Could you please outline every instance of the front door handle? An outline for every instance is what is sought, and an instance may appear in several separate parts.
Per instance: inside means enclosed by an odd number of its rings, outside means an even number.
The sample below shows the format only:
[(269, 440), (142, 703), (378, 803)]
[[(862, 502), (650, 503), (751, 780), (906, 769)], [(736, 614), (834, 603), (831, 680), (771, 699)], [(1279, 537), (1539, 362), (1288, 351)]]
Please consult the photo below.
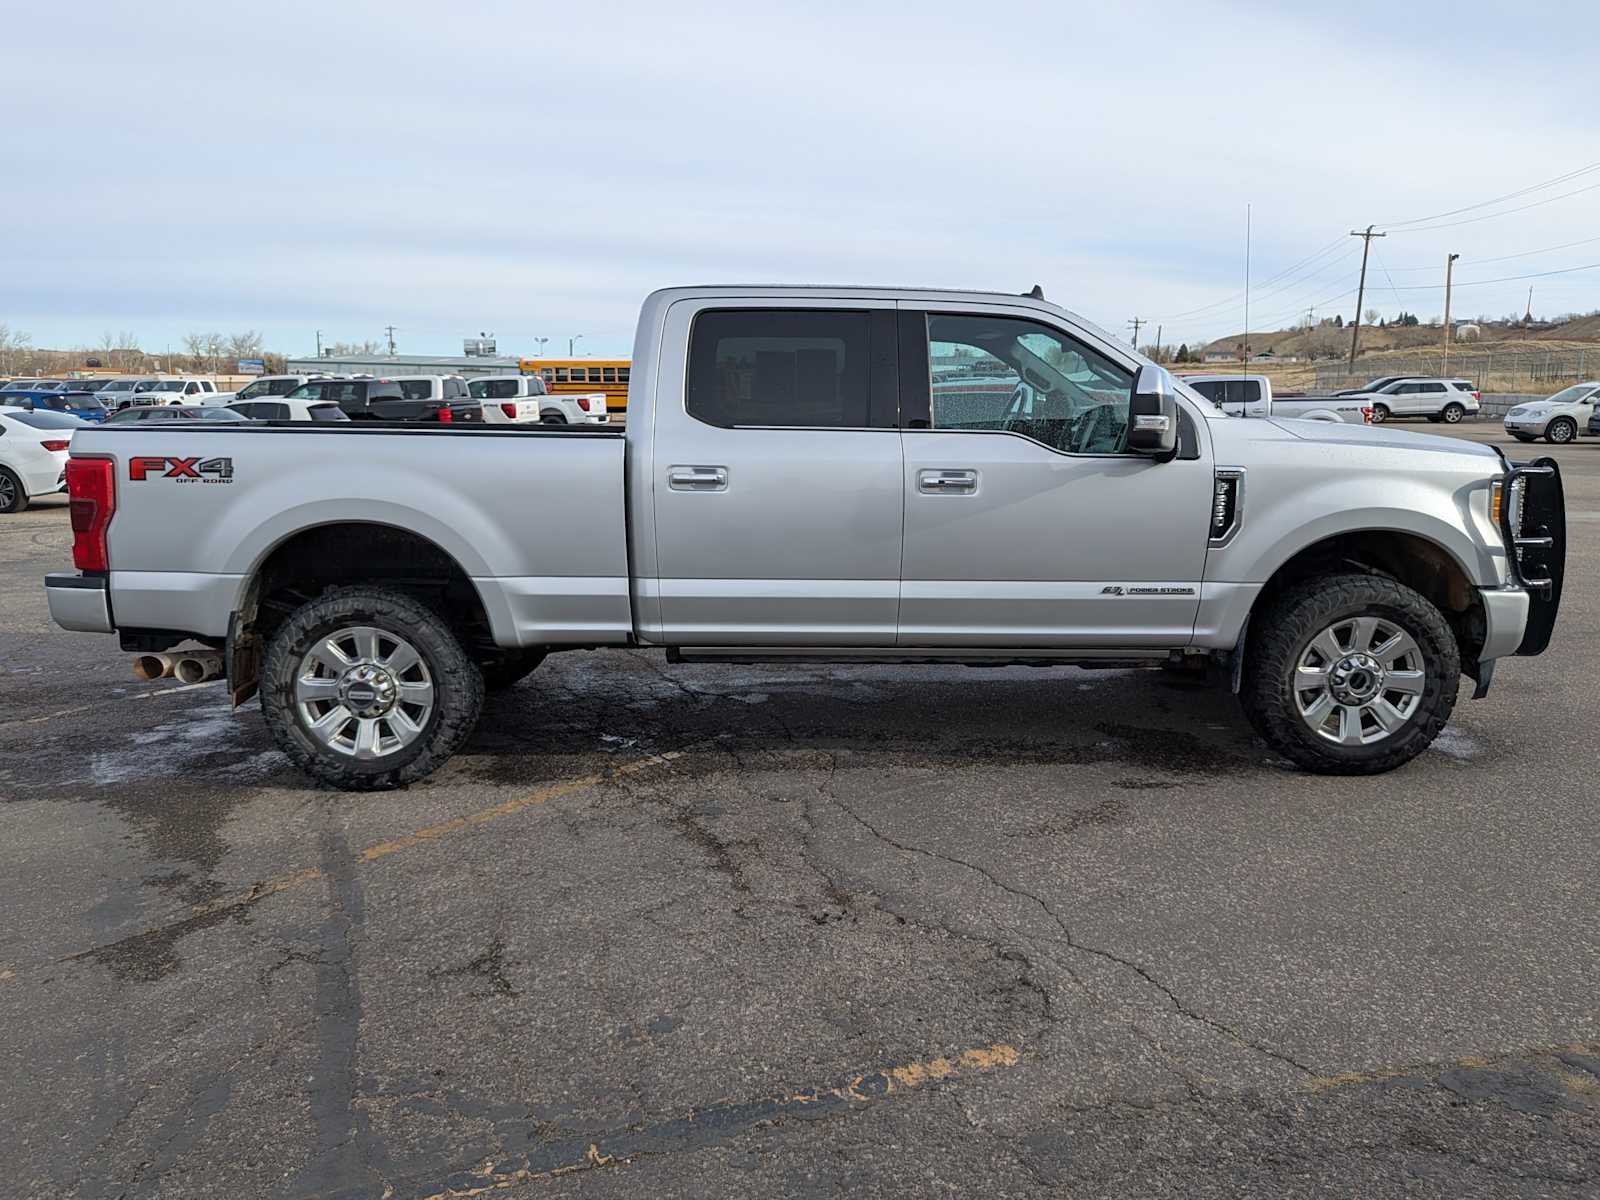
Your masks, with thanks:
[(917, 485), (919, 493), (936, 495), (968, 495), (977, 493), (978, 473), (974, 470), (927, 469), (919, 471)]
[(670, 466), (668, 470), (668, 482), (670, 490), (685, 491), (726, 491), (728, 486), (728, 468), (717, 466)]

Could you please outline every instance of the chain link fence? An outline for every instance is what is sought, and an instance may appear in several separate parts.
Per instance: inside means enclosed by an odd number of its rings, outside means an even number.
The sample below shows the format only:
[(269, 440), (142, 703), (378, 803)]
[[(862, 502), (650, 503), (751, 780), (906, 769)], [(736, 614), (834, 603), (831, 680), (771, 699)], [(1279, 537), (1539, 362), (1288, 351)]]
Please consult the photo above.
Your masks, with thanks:
[(1470, 378), (1479, 391), (1510, 392), (1553, 390), (1600, 375), (1600, 348), (1498, 351), (1452, 350), (1447, 367), (1442, 353), (1388, 354), (1351, 374), (1343, 362), (1315, 366), (1315, 386), (1318, 391), (1359, 387), (1375, 377), (1387, 375)]

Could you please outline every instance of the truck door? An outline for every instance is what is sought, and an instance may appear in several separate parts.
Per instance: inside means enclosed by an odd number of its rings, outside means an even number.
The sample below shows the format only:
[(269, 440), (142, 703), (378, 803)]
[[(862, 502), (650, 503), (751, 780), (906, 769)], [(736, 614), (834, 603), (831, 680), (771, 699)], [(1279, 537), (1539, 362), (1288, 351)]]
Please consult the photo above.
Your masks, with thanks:
[(649, 486), (653, 510), (653, 545), (635, 535), (636, 607), (642, 635), (674, 645), (893, 645), (897, 620), (902, 520), (900, 433), (896, 427), (896, 332), (894, 303), (785, 303), (699, 298), (680, 301), (668, 310), (662, 334), (648, 481), (634, 474), (630, 487)]
[(997, 306), (981, 311), (905, 306), (900, 316), (905, 522), (898, 643), (902, 646), (1179, 647), (1191, 638), (1204, 571), (1213, 480), (1209, 451), (1194, 433), (1187, 454), (1162, 464), (1124, 450), (1133, 371), (1109, 347), (1043, 322), (1035, 311)]

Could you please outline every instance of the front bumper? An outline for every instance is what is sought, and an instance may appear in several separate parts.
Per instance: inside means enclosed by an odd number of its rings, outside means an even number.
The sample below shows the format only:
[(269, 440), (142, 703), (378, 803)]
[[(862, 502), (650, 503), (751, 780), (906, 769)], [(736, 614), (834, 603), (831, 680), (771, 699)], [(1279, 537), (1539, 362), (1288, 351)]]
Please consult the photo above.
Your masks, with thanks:
[(45, 576), (45, 588), (51, 619), (59, 626), (70, 631), (104, 633), (114, 632), (109, 599), (109, 581), (106, 576), (71, 573), (53, 573)]
[(1479, 593), (1484, 609), (1486, 626), (1484, 643), (1478, 656), (1480, 663), (1515, 654), (1526, 635), (1531, 598), (1527, 590), (1518, 585), (1502, 588), (1482, 588)]

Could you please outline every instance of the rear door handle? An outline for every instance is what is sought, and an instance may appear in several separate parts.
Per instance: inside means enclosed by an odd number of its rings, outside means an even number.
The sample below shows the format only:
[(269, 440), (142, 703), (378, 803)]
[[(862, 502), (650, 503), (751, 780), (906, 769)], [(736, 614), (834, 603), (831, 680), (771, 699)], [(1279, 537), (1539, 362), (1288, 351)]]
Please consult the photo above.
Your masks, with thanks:
[(918, 471), (918, 491), (925, 494), (942, 495), (967, 495), (977, 493), (978, 472), (974, 470), (927, 469)]
[(685, 491), (726, 491), (728, 484), (728, 472), (725, 467), (715, 466), (670, 466), (668, 470), (668, 482), (670, 490)]

